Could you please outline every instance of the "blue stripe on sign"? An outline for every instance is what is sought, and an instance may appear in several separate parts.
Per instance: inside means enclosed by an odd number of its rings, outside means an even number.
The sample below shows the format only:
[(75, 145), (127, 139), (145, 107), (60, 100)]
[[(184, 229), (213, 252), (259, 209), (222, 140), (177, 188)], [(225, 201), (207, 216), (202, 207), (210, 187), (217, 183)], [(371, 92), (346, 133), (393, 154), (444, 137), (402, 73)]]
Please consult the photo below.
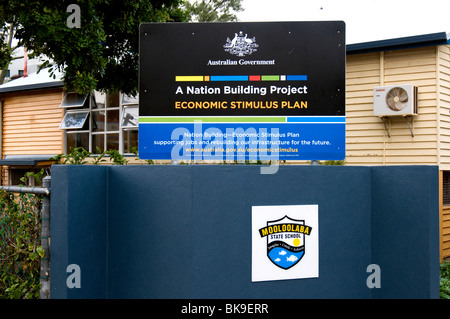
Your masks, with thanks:
[(238, 75), (234, 76), (212, 76), (210, 77), (210, 81), (247, 81), (249, 80), (249, 76), (241, 76)]
[(307, 79), (307, 75), (287, 75), (286, 78), (287, 81), (306, 81)]

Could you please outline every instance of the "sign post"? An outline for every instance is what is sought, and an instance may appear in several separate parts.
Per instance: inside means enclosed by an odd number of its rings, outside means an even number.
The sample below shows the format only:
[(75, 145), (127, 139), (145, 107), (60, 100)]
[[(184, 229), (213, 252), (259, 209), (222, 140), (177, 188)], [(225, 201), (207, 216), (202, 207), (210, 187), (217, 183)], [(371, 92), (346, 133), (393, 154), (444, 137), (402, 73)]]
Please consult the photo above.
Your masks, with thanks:
[(143, 23), (140, 28), (140, 58), (139, 155), (141, 159), (204, 160), (343, 160), (345, 156), (345, 22), (321, 22), (201, 23)]

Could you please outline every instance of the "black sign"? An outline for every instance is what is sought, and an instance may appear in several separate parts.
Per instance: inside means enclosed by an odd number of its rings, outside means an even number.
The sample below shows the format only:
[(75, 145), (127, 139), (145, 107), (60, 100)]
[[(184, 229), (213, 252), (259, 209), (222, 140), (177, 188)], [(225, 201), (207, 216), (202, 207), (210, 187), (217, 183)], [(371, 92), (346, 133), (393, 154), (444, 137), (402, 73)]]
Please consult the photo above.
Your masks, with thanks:
[(287, 22), (239, 23), (186, 23), (142, 24), (140, 28), (139, 149), (139, 158), (154, 159), (243, 159), (343, 159), (345, 155), (345, 24), (341, 22)]
[(140, 30), (140, 116), (209, 116), (250, 115), (254, 116), (275, 115), (345, 115), (345, 24), (341, 22), (276, 22), (272, 23), (206, 23), (142, 24)]

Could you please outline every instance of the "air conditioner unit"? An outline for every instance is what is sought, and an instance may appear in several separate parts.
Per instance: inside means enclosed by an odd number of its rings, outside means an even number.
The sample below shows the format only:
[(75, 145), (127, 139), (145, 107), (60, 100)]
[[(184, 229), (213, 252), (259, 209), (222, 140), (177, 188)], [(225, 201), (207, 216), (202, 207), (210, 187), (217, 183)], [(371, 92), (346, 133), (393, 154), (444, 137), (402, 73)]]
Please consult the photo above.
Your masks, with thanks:
[(374, 105), (373, 110), (375, 116), (383, 117), (398, 116), (404, 116), (417, 115), (417, 87), (409, 84), (399, 85), (376, 87), (372, 90), (374, 95), (373, 100)]

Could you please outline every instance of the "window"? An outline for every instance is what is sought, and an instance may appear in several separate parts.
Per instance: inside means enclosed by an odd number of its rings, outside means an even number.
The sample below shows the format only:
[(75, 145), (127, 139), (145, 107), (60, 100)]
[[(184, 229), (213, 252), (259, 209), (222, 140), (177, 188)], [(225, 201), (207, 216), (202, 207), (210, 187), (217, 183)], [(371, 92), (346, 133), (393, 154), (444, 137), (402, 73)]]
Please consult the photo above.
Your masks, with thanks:
[(96, 108), (92, 109), (92, 149), (96, 151), (98, 150), (103, 151), (112, 149), (119, 150), (119, 115), (120, 111), (119, 98), (119, 93), (103, 95), (93, 95), (100, 101), (95, 104)]
[(122, 115), (120, 119), (121, 141), (120, 145), (121, 147), (120, 152), (125, 153), (134, 153), (138, 145), (138, 95), (134, 96), (122, 95), (121, 103)]
[(79, 129), (83, 128), (89, 113), (89, 111), (83, 111), (81, 112), (68, 112), (66, 113), (60, 126), (60, 129)]
[(138, 107), (125, 107), (123, 110), (121, 124), (123, 128), (137, 128), (138, 126)]
[(86, 105), (87, 100), (88, 96), (86, 95), (81, 95), (74, 92), (67, 92), (65, 95), (60, 107), (66, 108), (77, 107), (85, 107)]
[(138, 97), (131, 97), (118, 93), (110, 94), (106, 94), (98, 92), (85, 96), (68, 91), (65, 95), (60, 107), (65, 109), (65, 114), (60, 126), (60, 129), (64, 130), (65, 144), (65, 150), (66, 154), (71, 148), (81, 147), (95, 154), (100, 153), (106, 150), (118, 150), (123, 154), (132, 153), (137, 146), (138, 138)]

